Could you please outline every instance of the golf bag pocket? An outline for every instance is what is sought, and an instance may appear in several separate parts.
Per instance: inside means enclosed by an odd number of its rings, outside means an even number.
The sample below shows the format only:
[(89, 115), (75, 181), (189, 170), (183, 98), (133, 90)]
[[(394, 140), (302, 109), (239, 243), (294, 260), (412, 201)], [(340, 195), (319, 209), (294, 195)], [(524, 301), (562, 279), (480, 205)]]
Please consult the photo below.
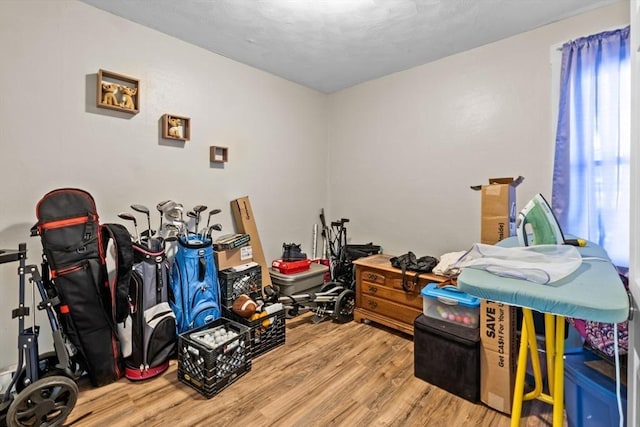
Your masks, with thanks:
[(126, 358), (130, 357), (132, 353), (132, 319), (130, 315), (128, 315), (123, 322), (117, 324), (117, 331), (120, 343), (121, 353), (121, 357)]
[(75, 263), (87, 258), (100, 258), (100, 247), (98, 239), (98, 227), (96, 222), (88, 216), (84, 216), (45, 223), (40, 226), (39, 232), (43, 240), (48, 243), (44, 247), (45, 256), (50, 263), (54, 265), (67, 265)]
[(145, 344), (147, 348), (147, 359), (150, 366), (155, 366), (168, 360), (174, 351), (177, 337), (176, 332), (176, 321), (175, 316), (168, 303), (164, 302), (147, 309), (144, 314), (145, 324), (145, 334), (148, 339)]
[(173, 264), (172, 273), (170, 301), (171, 307), (176, 316), (178, 332), (179, 334), (213, 321), (221, 317), (220, 292), (216, 268), (213, 256), (213, 250), (211, 240), (198, 236), (190, 240), (181, 235)]
[(51, 277), (55, 284), (55, 288), (62, 302), (57, 308), (60, 320), (66, 335), (74, 346), (81, 354), (92, 383), (96, 386), (108, 384), (118, 379), (121, 371), (119, 366), (118, 351), (118, 344), (112, 328), (112, 323), (104, 306), (104, 295), (109, 293), (108, 287), (96, 287), (95, 283), (105, 283), (98, 279), (101, 275), (101, 263), (97, 260), (86, 260), (78, 265), (51, 271)]

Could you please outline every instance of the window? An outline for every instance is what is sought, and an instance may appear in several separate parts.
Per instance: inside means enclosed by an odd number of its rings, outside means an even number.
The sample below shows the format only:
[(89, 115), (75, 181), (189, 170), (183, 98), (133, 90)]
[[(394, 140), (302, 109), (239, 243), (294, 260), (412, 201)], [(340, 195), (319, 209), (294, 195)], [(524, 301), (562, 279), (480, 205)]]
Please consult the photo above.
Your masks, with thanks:
[(588, 239), (604, 247), (615, 264), (626, 268), (629, 264), (630, 118), (629, 27), (622, 29), (604, 32), (565, 43), (562, 49), (562, 64), (553, 181), (552, 205), (565, 233)]

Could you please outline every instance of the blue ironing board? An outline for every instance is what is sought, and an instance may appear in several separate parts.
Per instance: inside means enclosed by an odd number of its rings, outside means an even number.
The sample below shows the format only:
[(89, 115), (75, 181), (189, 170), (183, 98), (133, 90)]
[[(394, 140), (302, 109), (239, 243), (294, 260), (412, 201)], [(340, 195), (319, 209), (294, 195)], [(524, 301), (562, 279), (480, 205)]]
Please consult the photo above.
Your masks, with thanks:
[[(569, 276), (561, 280), (544, 285), (523, 280), (500, 277), (482, 270), (465, 268), (458, 278), (458, 286), (461, 291), (478, 297), (511, 305), (533, 309), (545, 313), (608, 323), (619, 323), (625, 321), (629, 314), (629, 298), (615, 268), (604, 250), (592, 242), (588, 242), (587, 246), (577, 248), (584, 260), (580, 268)], [(518, 246), (517, 237), (510, 237), (498, 243), (499, 246), (508, 247)]]
[[(465, 267), (458, 277), (458, 286), (461, 291), (485, 299), (521, 307), (523, 312), (523, 321), (514, 392), (511, 420), (511, 427), (519, 426), (523, 400), (538, 399), (553, 406), (553, 427), (563, 426), (564, 376), (564, 342), (565, 316), (608, 323), (621, 323), (629, 318), (629, 298), (620, 278), (604, 249), (588, 241), (587, 246), (577, 248), (583, 259), (583, 263), (575, 272), (561, 280), (543, 285), (519, 279), (500, 277), (482, 270)], [(549, 394), (543, 392), (540, 365), (535, 334), (532, 310), (544, 313), (546, 329), (545, 334), (547, 363), (549, 383)], [(524, 385), (528, 353), (530, 354), (534, 373), (534, 390), (524, 393)], [(518, 247), (517, 237), (510, 237), (498, 243), (499, 247)]]

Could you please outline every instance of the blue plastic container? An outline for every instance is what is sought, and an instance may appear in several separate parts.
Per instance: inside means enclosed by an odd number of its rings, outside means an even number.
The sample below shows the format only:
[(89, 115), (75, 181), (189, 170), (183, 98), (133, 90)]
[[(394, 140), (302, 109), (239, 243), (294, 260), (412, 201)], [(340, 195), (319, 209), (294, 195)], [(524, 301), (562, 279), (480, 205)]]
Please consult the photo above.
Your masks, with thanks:
[(460, 291), (453, 287), (447, 287), (439, 288), (437, 283), (429, 283), (420, 291), (423, 298), (423, 315), (470, 328), (479, 328), (479, 312), (480, 302), (479, 298), (472, 296)]
[[(618, 427), (620, 418), (618, 411), (616, 395), (616, 382), (583, 363), (590, 360), (598, 360), (597, 356), (587, 350), (579, 354), (567, 355), (565, 359), (565, 407), (569, 427)], [(626, 417), (627, 401), (627, 391), (625, 386), (621, 384), (621, 394), (623, 417)]]

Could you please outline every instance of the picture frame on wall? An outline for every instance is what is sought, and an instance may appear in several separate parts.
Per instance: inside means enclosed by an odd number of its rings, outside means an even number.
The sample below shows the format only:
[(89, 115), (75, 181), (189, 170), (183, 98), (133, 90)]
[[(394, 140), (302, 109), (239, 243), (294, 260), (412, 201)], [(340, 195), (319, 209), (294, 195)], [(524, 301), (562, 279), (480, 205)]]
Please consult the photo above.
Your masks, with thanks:
[(190, 118), (167, 113), (162, 116), (162, 138), (169, 139), (186, 141), (190, 141), (191, 126), (191, 122)]

